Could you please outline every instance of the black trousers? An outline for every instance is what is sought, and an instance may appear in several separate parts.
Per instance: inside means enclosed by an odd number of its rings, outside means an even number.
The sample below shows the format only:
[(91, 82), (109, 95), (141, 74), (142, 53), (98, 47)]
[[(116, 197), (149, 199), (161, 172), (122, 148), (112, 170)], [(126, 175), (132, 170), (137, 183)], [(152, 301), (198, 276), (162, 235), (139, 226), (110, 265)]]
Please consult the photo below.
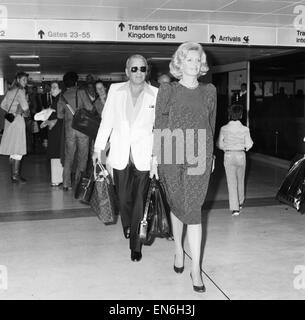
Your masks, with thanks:
[(139, 171), (130, 160), (125, 169), (121, 170), (113, 169), (113, 175), (119, 202), (121, 219), (123, 228), (128, 227), (131, 229), (130, 236), (130, 249), (139, 252), (141, 251), (141, 244), (138, 235), (138, 228), (143, 216), (145, 204), (149, 186), (149, 171)]

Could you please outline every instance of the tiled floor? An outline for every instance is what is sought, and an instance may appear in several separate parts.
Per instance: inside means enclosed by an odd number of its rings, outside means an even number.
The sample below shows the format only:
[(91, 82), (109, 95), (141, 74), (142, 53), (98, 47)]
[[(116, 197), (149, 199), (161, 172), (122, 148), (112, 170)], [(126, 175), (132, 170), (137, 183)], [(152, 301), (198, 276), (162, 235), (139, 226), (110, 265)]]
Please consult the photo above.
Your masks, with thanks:
[(294, 283), (297, 276), (294, 272), (295, 265), (305, 265), (305, 243), (304, 239), (305, 217), (273, 199), (286, 170), (254, 162), (248, 165), (247, 193), (248, 204), (239, 217), (231, 217), (228, 208), (226, 183), (222, 166), (219, 162), (212, 178), (207, 202), (211, 208), (203, 221), (206, 232), (206, 241), (202, 266), (204, 282), (208, 291), (202, 295), (193, 292), (189, 275), (190, 263), (187, 242), (185, 248), (186, 252), (185, 271), (180, 276), (173, 271), (173, 242), (163, 239), (157, 239), (152, 246), (143, 246), (143, 259), (138, 263), (130, 261), (128, 243), (123, 237), (120, 222), (115, 225), (105, 226), (95, 217), (87, 206), (81, 204), (73, 198), (72, 192), (63, 193), (62, 189), (50, 189), (47, 161), (41, 156), (28, 156), (25, 160), (25, 177), (29, 179), (26, 185), (18, 186), (10, 184), (7, 159), (0, 156), (0, 261), (0, 265), (5, 266), (8, 273), (8, 286), (6, 290), (0, 289), (0, 299), (130, 299), (134, 300), (151, 299), (219, 300), (234, 299), (305, 299), (305, 289), (294, 289)]

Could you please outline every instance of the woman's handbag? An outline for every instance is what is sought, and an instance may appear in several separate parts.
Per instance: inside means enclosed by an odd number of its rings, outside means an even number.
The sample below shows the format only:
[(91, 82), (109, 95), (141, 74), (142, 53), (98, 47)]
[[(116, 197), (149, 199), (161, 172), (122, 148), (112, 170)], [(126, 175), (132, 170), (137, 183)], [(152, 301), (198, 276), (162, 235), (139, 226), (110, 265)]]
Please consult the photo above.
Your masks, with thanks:
[(14, 97), (7, 112), (5, 112), (4, 118), (11, 123), (13, 122), (15, 118), (14, 114), (10, 113), (9, 112), (15, 99), (17, 94), (19, 90), (19, 88), (18, 88)]
[(170, 220), (170, 209), (166, 199), (164, 189), (160, 181), (153, 178), (150, 183), (149, 189), (146, 201), (144, 213), (142, 221), (140, 223), (138, 232), (139, 236), (141, 242), (146, 243), (157, 237), (163, 238), (165, 237), (167, 238), (172, 236)]
[(9, 113), (7, 112), (4, 117), (4, 118), (10, 122), (11, 123), (14, 121), (15, 117), (12, 113)]
[(280, 188), (277, 193), (276, 197), (279, 201), (288, 205), (294, 208), (298, 211), (303, 214), (305, 213), (305, 157), (303, 157), (294, 163), (294, 164), (289, 170)]
[(76, 90), (76, 111), (74, 111), (72, 107), (69, 104), (64, 95), (60, 95), (68, 108), (72, 114), (73, 115), (72, 124), (72, 128), (88, 136), (93, 139), (95, 139), (99, 128), (100, 122), (101, 120), (99, 115), (93, 112), (83, 108), (78, 109), (78, 95)]
[[(102, 164), (98, 163), (97, 164), (94, 169), (94, 174), (96, 178), (95, 180), (94, 187), (90, 202), (91, 207), (101, 221), (105, 224), (111, 224), (115, 223), (117, 218), (118, 212), (118, 202), (111, 176), (109, 174)], [(98, 176), (96, 173), (96, 169), (97, 165), (100, 169)]]
[(81, 202), (89, 205), (90, 203), (90, 201), (93, 191), (95, 180), (93, 170), (91, 174), (89, 177), (84, 174), (82, 174), (80, 179), (76, 187), (74, 195), (75, 199), (79, 199), (80, 201)]
[(152, 201), (153, 205), (149, 211), (149, 236), (154, 237), (167, 238), (172, 236), (171, 226), (170, 219), (170, 208), (167, 202), (164, 189), (160, 181), (153, 178), (154, 190), (152, 197)]

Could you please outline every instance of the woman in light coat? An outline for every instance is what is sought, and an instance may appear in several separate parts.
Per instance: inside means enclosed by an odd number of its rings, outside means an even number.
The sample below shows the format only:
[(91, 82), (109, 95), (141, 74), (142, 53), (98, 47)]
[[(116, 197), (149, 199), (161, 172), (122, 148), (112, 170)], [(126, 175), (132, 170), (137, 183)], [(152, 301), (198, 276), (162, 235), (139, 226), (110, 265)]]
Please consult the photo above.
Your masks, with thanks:
[(21, 176), (21, 161), (23, 156), (27, 153), (26, 146), (26, 130), (24, 117), (29, 114), (29, 106), (26, 97), (25, 88), (27, 84), (28, 76), (25, 72), (18, 72), (11, 87), (7, 92), (1, 104), (1, 108), (7, 112), (14, 115), (14, 120), (11, 122), (5, 120), (4, 130), (0, 146), (0, 154), (5, 155), (9, 155), (9, 157), (11, 168), (11, 181), (14, 183), (23, 183), (26, 181)]

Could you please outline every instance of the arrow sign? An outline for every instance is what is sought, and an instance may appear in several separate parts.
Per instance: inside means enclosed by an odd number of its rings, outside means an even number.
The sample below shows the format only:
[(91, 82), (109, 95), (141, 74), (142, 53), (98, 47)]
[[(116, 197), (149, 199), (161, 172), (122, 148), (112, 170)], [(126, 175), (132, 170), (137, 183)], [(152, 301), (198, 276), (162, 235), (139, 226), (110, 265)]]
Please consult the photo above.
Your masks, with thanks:
[(213, 44), (214, 42), (216, 38), (216, 37), (213, 33), (210, 37), (210, 38), (212, 41)]
[(120, 30), (121, 30), (122, 32), (125, 27), (125, 25), (121, 22), (119, 25)]
[(243, 39), (245, 43), (248, 43), (249, 41), (249, 36), (244, 36)]
[(38, 33), (38, 34), (40, 37), (40, 39), (43, 39), (43, 35), (45, 34), (43, 30), (40, 30)]

